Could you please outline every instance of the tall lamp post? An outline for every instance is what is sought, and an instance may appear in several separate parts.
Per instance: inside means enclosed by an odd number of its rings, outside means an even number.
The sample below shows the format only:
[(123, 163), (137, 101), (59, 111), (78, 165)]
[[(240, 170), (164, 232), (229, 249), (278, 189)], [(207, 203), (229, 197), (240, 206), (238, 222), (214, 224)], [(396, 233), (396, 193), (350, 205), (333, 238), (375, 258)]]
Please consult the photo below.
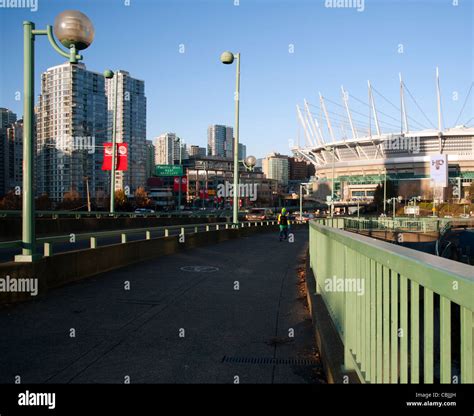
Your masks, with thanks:
[[(178, 211), (182, 210), (181, 209), (181, 204), (182, 192), (181, 188), (182, 180), (182, 176), (181, 172), (179, 176), (179, 180), (178, 187), (179, 187), (178, 194)], [(182, 170), (182, 140), (180, 137), (176, 137), (175, 141), (178, 142), (179, 148), (179, 165)]]
[(300, 183), (300, 217), (299, 217), (301, 222), (303, 221), (302, 218), (303, 218), (302, 215), (303, 200), (303, 196), (302, 192), (303, 188), (311, 184), (309, 183)]
[(70, 51), (65, 51), (59, 47), (53, 35), (53, 26), (47, 25), (45, 30), (37, 30), (34, 23), (29, 21), (23, 21), (24, 53), (24, 90), (23, 133), (23, 179), (22, 202), (22, 254), (15, 256), (15, 262), (33, 262), (41, 256), (36, 252), (34, 192), (33, 188), (34, 178), (34, 145), (33, 141), (34, 107), (34, 43), (37, 36), (46, 36), (54, 50), (62, 56), (68, 58), (69, 62), (76, 63), (83, 58), (77, 51), (85, 49), (92, 43), (94, 36), (94, 27), (89, 18), (81, 12), (73, 10), (67, 10), (57, 16), (54, 23), (54, 33), (63, 46), (67, 47)]
[(328, 146), (323, 149), (329, 152), (332, 148), (332, 175), (331, 196), (331, 217), (335, 216), (334, 215), (334, 202), (335, 188), (334, 190), (335, 184), (335, 146), (329, 147), (331, 146)]
[(239, 162), (238, 154), (239, 134), (239, 114), (240, 92), (240, 53), (234, 53), (227, 51), (222, 53), (220, 58), (222, 63), (227, 65), (232, 64), (236, 59), (236, 89), (234, 98), (235, 102), (235, 135), (233, 153), (234, 161), (234, 165), (233, 206), (233, 222), (234, 226), (238, 226), (238, 210), (239, 188), (239, 172), (238, 168)]
[(397, 197), (393, 197), (387, 200), (388, 203), (393, 202), (393, 211), (392, 216), (393, 214), (393, 220), (395, 220), (396, 216), (396, 202), (402, 203), (402, 197), (400, 196)]
[(115, 214), (115, 193), (116, 171), (116, 129), (117, 119), (118, 85), (118, 73), (114, 73), (111, 69), (106, 69), (103, 74), (106, 79), (114, 79), (114, 100), (113, 115), (112, 138), (112, 156), (111, 169), (110, 192), (110, 214)]
[(383, 213), (385, 217), (386, 215), (386, 204), (387, 200), (386, 199), (387, 177), (387, 171), (385, 170), (383, 171), (384, 175), (384, 183), (383, 190), (384, 188), (383, 205)]
[[(247, 172), (253, 172), (256, 165), (257, 161), (256, 157), (249, 155), (243, 160), (241, 160), (241, 161)], [(247, 201), (245, 204), (245, 208), (247, 208)], [(255, 199), (256, 197), (256, 190), (256, 186), (255, 189)], [(253, 183), (253, 178), (252, 180), (252, 185)], [(249, 174), (249, 178), (251, 179), (250, 176)]]
[(416, 204), (417, 201), (421, 201), (421, 196), (414, 196), (416, 197), (412, 197), (409, 202), (413, 202), (414, 211), (413, 216), (414, 214), (414, 218), (416, 218), (416, 209), (417, 205)]

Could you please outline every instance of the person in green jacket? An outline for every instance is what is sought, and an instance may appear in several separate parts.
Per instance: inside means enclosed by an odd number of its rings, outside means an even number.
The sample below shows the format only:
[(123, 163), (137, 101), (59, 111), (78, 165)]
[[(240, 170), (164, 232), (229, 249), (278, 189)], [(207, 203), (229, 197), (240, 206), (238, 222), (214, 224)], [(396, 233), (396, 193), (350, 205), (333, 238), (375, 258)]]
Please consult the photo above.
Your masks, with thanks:
[(288, 215), (286, 208), (282, 208), (281, 212), (282, 213), (278, 215), (278, 223), (280, 231), (279, 236), (280, 243), (284, 237), (285, 241), (288, 237), (289, 220)]

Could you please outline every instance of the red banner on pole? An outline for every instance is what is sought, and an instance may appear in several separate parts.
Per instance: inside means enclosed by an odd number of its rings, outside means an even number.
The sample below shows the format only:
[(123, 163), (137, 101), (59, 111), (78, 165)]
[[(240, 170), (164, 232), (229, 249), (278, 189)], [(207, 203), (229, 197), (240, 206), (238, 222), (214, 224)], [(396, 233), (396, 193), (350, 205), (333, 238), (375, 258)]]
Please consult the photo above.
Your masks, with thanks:
[[(128, 168), (128, 143), (116, 143), (116, 171), (126, 171)], [(112, 170), (112, 143), (106, 142), (104, 145), (104, 156), (103, 161), (102, 170)]]
[(104, 152), (102, 170), (111, 170), (112, 168), (112, 143), (110, 143), (106, 142), (105, 144), (104, 142)]
[[(186, 176), (182, 176), (181, 179), (181, 191), (183, 192), (187, 192), (187, 184), (188, 184)], [(179, 192), (179, 180), (180, 178), (181, 177), (178, 176), (174, 177), (173, 188), (173, 189), (175, 192)]]
[(199, 191), (200, 199), (203, 199), (208, 200), (209, 198), (208, 191), (205, 189), (203, 189)]
[(119, 143), (117, 144), (118, 148), (118, 161), (117, 170), (120, 171), (126, 171), (128, 168), (128, 144), (126, 143)]

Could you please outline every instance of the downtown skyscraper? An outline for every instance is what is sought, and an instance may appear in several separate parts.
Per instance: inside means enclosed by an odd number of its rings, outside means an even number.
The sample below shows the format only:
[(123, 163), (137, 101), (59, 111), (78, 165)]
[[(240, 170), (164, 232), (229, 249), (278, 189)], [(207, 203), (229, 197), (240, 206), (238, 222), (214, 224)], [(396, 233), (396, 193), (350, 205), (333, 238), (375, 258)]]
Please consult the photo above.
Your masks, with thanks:
[(155, 161), (155, 165), (166, 165), (164, 164), (173, 165), (174, 161), (178, 151), (178, 142), (177, 137), (175, 133), (164, 133), (154, 139)]
[[(48, 69), (42, 74), (41, 91), (37, 114), (36, 151), (36, 195), (47, 194), (53, 201), (60, 202), (66, 193), (72, 193), (79, 198), (87, 198), (87, 187), (91, 198), (102, 198), (110, 193), (110, 172), (102, 170), (104, 143), (112, 140), (113, 114), (115, 103), (115, 80), (106, 80), (102, 74), (86, 70), (85, 64), (72, 64), (68, 62)], [(144, 95), (144, 82), (131, 78), (127, 72), (119, 70), (116, 74), (118, 83), (116, 137), (118, 143), (128, 143), (128, 170), (116, 174), (116, 189), (127, 189), (131, 195), (137, 187), (146, 185), (146, 99)]]
[(66, 193), (70, 193), (79, 198), (87, 198), (87, 186), (92, 198), (106, 192), (108, 188), (106, 173), (101, 170), (103, 155), (102, 148), (107, 136), (107, 100), (105, 94), (104, 75), (87, 70), (84, 64), (73, 64), (68, 62), (50, 68), (41, 75), (41, 92), (38, 106), (36, 126), (36, 195), (46, 194), (54, 201), (60, 202)]
[(208, 156), (232, 157), (232, 154), (227, 154), (228, 143), (232, 143), (233, 139), (233, 128), (228, 126), (220, 125), (210, 125), (208, 128)]
[(7, 130), (12, 124), (16, 122), (17, 118), (16, 114), (10, 110), (6, 108), (0, 108), (0, 197), (4, 195), (9, 189), (9, 161), (10, 155), (7, 134)]
[(145, 84), (143, 80), (139, 80), (131, 77), (127, 71), (120, 70), (115, 73), (114, 78), (105, 80), (105, 90), (107, 98), (108, 121), (107, 136), (109, 142), (112, 141), (113, 119), (115, 100), (115, 77), (117, 77), (117, 108), (116, 131), (116, 143), (128, 143), (128, 169), (125, 171), (117, 171), (115, 181), (115, 190), (121, 189), (128, 190), (132, 195), (139, 186), (145, 186), (147, 174), (146, 113), (146, 109)]

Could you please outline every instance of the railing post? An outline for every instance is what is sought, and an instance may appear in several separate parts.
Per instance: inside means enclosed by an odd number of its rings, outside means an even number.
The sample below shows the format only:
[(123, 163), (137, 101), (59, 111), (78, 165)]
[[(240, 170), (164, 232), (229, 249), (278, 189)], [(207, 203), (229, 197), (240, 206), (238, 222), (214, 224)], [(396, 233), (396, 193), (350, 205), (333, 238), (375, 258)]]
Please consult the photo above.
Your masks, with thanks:
[(124, 233), (122, 233), (121, 236), (121, 243), (126, 243), (127, 241), (127, 235)]
[(210, 229), (209, 225), (206, 225), (206, 231), (207, 233)]
[(464, 307), (461, 307), (461, 383), (474, 383), (474, 371), (473, 348), (474, 328), (473, 323), (474, 313), (470, 310)]
[(97, 241), (96, 237), (90, 237), (90, 248), (93, 249), (97, 248)]
[(166, 228), (164, 231), (164, 237), (168, 237), (169, 235), (169, 230)]
[(219, 224), (216, 224), (216, 231), (220, 230), (219, 229)]
[(52, 243), (48, 242), (45, 242), (44, 245), (44, 256), (47, 257), (52, 256)]
[(146, 240), (150, 240), (151, 238), (151, 233), (150, 231), (146, 231)]
[(196, 225), (194, 228), (194, 232), (197, 233), (198, 233), (198, 228)]

